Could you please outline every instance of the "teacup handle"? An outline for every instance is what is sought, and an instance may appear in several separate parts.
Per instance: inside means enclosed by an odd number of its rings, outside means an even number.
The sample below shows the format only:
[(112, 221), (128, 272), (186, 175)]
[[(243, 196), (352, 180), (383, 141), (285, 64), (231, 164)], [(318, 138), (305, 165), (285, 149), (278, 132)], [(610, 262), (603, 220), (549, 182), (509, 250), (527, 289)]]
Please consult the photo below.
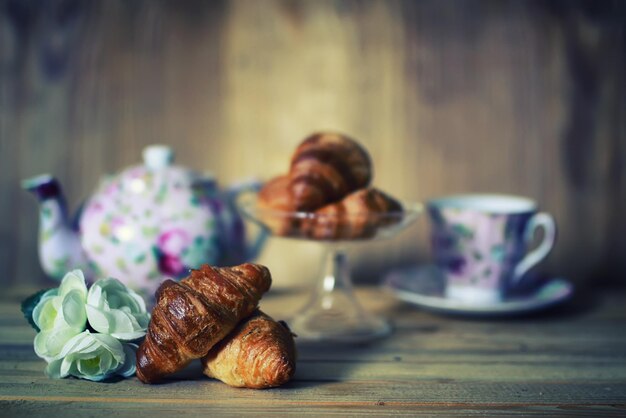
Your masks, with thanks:
[(529, 252), (517, 265), (514, 270), (513, 283), (519, 283), (526, 273), (533, 267), (545, 258), (550, 252), (554, 245), (556, 237), (556, 224), (553, 216), (545, 212), (541, 212), (534, 215), (527, 223), (524, 233), (524, 240), (527, 246), (532, 244), (536, 230), (541, 227), (544, 231), (543, 239), (537, 248)]

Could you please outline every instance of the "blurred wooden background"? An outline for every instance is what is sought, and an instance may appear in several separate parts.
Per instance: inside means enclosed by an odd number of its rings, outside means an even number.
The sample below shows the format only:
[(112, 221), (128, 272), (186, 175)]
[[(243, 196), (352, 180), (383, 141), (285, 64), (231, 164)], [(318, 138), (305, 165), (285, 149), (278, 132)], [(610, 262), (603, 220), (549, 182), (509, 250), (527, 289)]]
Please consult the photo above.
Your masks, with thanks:
[[(73, 208), (92, 191), (101, 175), (140, 161), (141, 148), (152, 143), (172, 144), (180, 163), (215, 173), (224, 184), (243, 178), (268, 177), (284, 171), (293, 148), (306, 134), (319, 129), (337, 129), (358, 138), (371, 152), (376, 169), (375, 184), (399, 197), (422, 200), (455, 192), (503, 192), (531, 196), (556, 216), (560, 229), (558, 245), (541, 270), (593, 283), (626, 281), (626, 71), (625, 3), (617, 1), (492, 1), (240, 0), (236, 1), (0, 0), (0, 280), (4, 283), (31, 282), (44, 279), (36, 258), (37, 208), (34, 199), (18, 187), (20, 179), (48, 171), (60, 177)], [(361, 280), (374, 280), (390, 269), (428, 260), (426, 218), (392, 241), (364, 246), (354, 255), (355, 272)], [(318, 249), (308, 244), (289, 245), (273, 241), (262, 258), (284, 283), (300, 282), (315, 274)]]

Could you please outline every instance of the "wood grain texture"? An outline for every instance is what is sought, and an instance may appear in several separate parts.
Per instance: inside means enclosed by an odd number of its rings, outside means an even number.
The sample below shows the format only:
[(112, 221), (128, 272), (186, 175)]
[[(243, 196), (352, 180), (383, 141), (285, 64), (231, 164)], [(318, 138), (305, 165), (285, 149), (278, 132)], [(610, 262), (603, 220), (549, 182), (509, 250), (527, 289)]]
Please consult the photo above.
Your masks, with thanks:
[[(152, 1), (0, 0), (0, 275), (2, 282), (35, 281), (43, 278), (36, 259), (36, 207), (31, 197), (17, 187), (20, 179), (46, 171), (61, 178), (73, 208), (92, 191), (102, 174), (116, 171), (139, 160), (141, 148), (152, 143), (172, 144), (181, 163), (216, 174), (223, 183), (254, 176), (266, 179), (286, 170), (291, 151), (301, 139), (316, 129), (336, 129), (358, 138), (371, 152), (375, 166), (375, 185), (401, 198), (422, 200), (455, 192), (498, 192), (523, 194), (538, 199), (542, 208), (555, 214), (559, 227), (559, 243), (541, 271), (570, 277), (579, 282), (623, 281), (626, 276), (626, 216), (626, 155), (625, 8), (622, 2), (413, 1), (299, 0), (221, 1)], [(364, 247), (355, 254), (356, 278), (375, 281), (384, 270), (429, 259), (426, 221), (422, 221), (392, 242)], [(277, 272), (276, 283), (306, 282), (314, 275), (318, 252), (314, 247), (271, 242), (261, 261)]]
[[(396, 301), (388, 294), (376, 288), (359, 288), (357, 294), (367, 308), (390, 318), (396, 326), (391, 338), (367, 345), (353, 346), (309, 346), (298, 343), (299, 356), (295, 378), (283, 387), (262, 391), (232, 388), (204, 376), (198, 363), (157, 385), (146, 385), (133, 378), (110, 383), (97, 383), (75, 379), (52, 380), (42, 375), (46, 363), (35, 356), (32, 346), (34, 332), (19, 315), (18, 301), (31, 290), (18, 287), (0, 299), (0, 416), (107, 416), (243, 416), (319, 416), (324, 414), (348, 416), (527, 416), (543, 415), (564, 416), (623, 416), (626, 411), (626, 338), (622, 330), (626, 315), (623, 306), (626, 300), (624, 289), (593, 294), (594, 304), (590, 305), (588, 298), (540, 315), (504, 320), (472, 320), (435, 316)], [(305, 293), (269, 295), (261, 301), (261, 308), (276, 318), (286, 318), (305, 302)]]

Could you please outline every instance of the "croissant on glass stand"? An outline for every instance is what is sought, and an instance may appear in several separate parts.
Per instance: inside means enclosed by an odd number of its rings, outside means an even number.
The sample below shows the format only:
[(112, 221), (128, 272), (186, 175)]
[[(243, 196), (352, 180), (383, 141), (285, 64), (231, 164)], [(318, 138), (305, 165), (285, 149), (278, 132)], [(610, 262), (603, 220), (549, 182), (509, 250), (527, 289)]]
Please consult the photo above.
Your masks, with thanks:
[(297, 148), (292, 158), (289, 173), (289, 185), (296, 211), (313, 211), (329, 203), (338, 200), (350, 192), (367, 186), (372, 178), (372, 166), (370, 157), (366, 150), (359, 144), (346, 136), (335, 133), (315, 133), (304, 140)]
[(385, 193), (375, 188), (368, 188), (359, 190), (350, 194), (338, 202), (326, 206), (316, 211), (316, 216), (310, 220), (306, 228), (307, 232), (312, 238), (321, 240), (358, 239), (368, 238), (374, 236), (378, 227), (387, 225), (394, 222), (396, 218), (391, 215), (385, 218), (385, 215), (403, 211), (400, 203)]
[(258, 389), (279, 386), (289, 381), (295, 371), (296, 351), (292, 333), (284, 322), (277, 322), (262, 312), (258, 310), (254, 314), (239, 324), (236, 329), (211, 349), (207, 355), (202, 358), (203, 370), (207, 376), (218, 379), (231, 386), (253, 388)]
[(368, 153), (360, 144), (344, 135), (333, 133), (316, 133), (306, 138), (297, 148), (291, 160), (290, 170), (288, 174), (276, 177), (267, 182), (258, 194), (259, 217), (275, 235), (290, 237), (303, 237), (321, 240), (346, 240), (370, 238), (375, 235), (379, 227), (385, 227), (399, 218), (393, 214), (402, 212), (403, 208), (399, 202), (382, 191), (368, 186), (372, 177), (372, 164)]
[(288, 235), (299, 228), (299, 220), (293, 217), (292, 213), (296, 211), (295, 206), (289, 186), (289, 177), (285, 175), (275, 177), (267, 182), (259, 192), (258, 197), (258, 205), (261, 210), (261, 215), (265, 223), (274, 234), (279, 235)]
[(145, 383), (152, 383), (167, 375), (180, 370), (193, 360), (205, 356), (211, 348), (237, 326), (239, 322), (254, 312), (261, 297), (271, 286), (271, 276), (269, 270), (261, 265), (247, 263), (240, 266), (220, 268), (203, 265), (199, 270), (192, 270), (188, 277), (179, 282), (168, 280), (161, 285), (156, 294), (157, 300), (145, 339), (139, 347), (137, 353), (137, 377)]

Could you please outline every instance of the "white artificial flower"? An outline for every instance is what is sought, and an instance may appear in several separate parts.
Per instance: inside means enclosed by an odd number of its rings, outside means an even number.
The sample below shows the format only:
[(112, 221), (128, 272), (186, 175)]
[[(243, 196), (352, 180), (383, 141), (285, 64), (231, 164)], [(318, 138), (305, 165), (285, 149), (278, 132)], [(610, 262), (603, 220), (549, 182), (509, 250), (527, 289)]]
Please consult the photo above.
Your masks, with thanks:
[(94, 381), (100, 381), (114, 375), (120, 375), (124, 377), (131, 377), (136, 371), (135, 355), (136, 345), (132, 344), (123, 344), (114, 337), (104, 334), (93, 334), (86, 330), (71, 338), (63, 347), (58, 357), (49, 362), (45, 372), (52, 378), (61, 378), (72, 376)]
[(110, 335), (120, 340), (129, 341), (143, 337), (146, 332), (151, 315), (147, 312), (145, 302), (142, 297), (119, 281), (113, 278), (105, 278), (97, 281), (93, 284), (88, 292), (86, 310), (89, 323), (92, 328), (101, 333)]
[(67, 341), (84, 330), (86, 326), (87, 318), (85, 307), (87, 292), (84, 276), (81, 270), (74, 270), (65, 275), (59, 288), (46, 291), (32, 312), (32, 317), (34, 322), (40, 330), (34, 341), (34, 348), (37, 355), (49, 362), (58, 355)]

